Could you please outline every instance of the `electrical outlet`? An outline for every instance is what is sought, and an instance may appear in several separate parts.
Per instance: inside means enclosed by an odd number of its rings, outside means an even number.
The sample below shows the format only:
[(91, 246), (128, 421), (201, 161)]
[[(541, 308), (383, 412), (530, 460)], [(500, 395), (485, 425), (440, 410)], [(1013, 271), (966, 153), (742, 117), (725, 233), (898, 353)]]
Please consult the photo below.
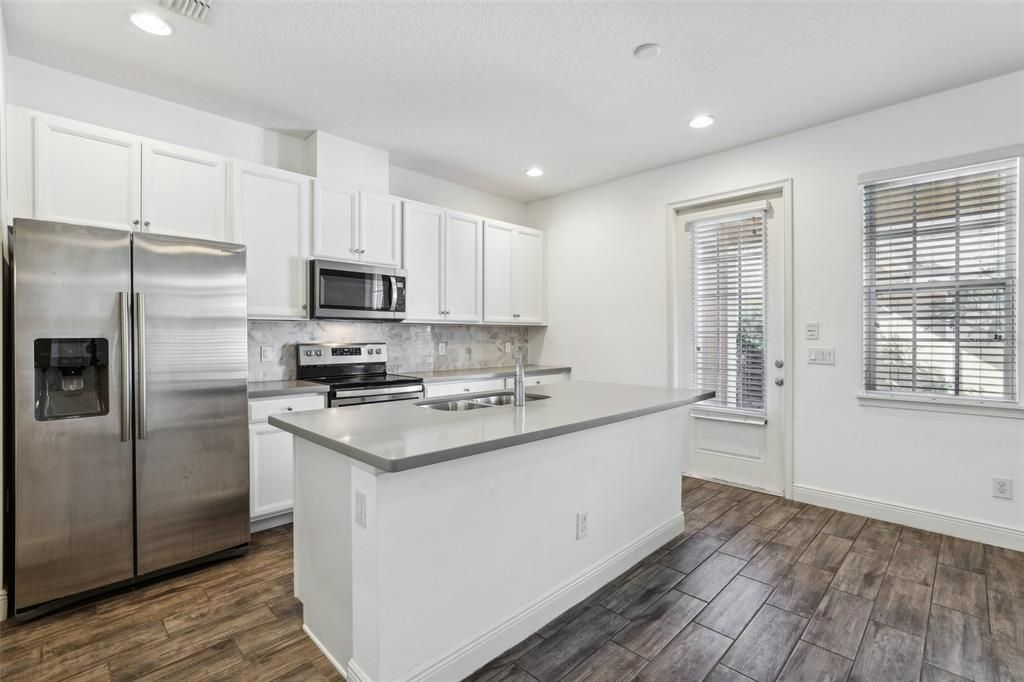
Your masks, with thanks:
[(366, 492), (357, 489), (355, 492), (355, 523), (359, 526), (365, 529), (367, 527), (366, 508)]
[(511, 353), (512, 351), (512, 346), (511, 342), (506, 342), (505, 345), (505, 353)]
[(438, 343), (438, 353), (441, 357), (446, 355), (446, 349), (447, 345), (444, 341)]
[(261, 362), (269, 362), (272, 358), (272, 347), (268, 346), (260, 346), (260, 356)]
[(578, 540), (586, 538), (588, 534), (588, 516), (587, 512), (579, 512), (576, 517), (576, 539)]
[(992, 480), (993, 489), (992, 492), (993, 497), (1005, 499), (1013, 499), (1012, 479), (995, 477)]

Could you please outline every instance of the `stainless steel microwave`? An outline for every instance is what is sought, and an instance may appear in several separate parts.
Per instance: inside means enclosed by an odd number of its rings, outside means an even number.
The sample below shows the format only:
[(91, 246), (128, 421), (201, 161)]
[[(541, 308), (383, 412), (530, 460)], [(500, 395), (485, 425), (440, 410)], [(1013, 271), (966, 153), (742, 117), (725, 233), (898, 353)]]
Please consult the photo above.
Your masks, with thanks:
[(400, 320), (406, 318), (406, 270), (388, 267), (318, 259), (310, 261), (310, 308), (312, 319), (361, 319)]

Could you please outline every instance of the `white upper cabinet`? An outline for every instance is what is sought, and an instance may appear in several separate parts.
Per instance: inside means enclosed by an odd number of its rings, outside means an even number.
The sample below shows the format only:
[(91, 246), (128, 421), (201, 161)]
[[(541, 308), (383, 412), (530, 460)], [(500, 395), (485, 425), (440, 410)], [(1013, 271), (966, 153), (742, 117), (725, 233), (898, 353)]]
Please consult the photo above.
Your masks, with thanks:
[(228, 240), (226, 217), (226, 161), (221, 157), (170, 144), (145, 141), (142, 145), (142, 197), (143, 215), (142, 230), (219, 241)]
[(232, 216), (233, 240), (247, 245), (248, 295), (249, 317), (279, 319), (307, 319), (308, 287), (308, 257), (310, 252), (312, 177), (248, 163), (233, 163), (232, 168)]
[(401, 266), (402, 244), (401, 201), (391, 196), (360, 192), (359, 219), (360, 227), (359, 234), (360, 240), (359, 253), (361, 262), (395, 266)]
[(477, 217), (448, 211), (446, 216), (444, 250), (444, 280), (445, 320), (459, 322), (481, 322), (483, 314), (483, 292), (482, 285), (483, 263), (483, 220)]
[(404, 202), (404, 229), (405, 269), (407, 273), (406, 300), (407, 320), (424, 321), (444, 321), (443, 287), (442, 274), (445, 213), (443, 209), (418, 203)]
[(338, 183), (324, 180), (315, 180), (314, 196), (313, 257), (320, 258), (342, 260), (359, 260), (359, 190)]
[(56, 117), (40, 116), (35, 118), (34, 163), (34, 217), (38, 219), (130, 230), (137, 228), (141, 222), (140, 151), (142, 140), (137, 136)]
[(529, 228), (495, 221), (486, 221), (484, 231), (484, 321), (497, 323), (544, 324), (544, 303), (543, 232)]

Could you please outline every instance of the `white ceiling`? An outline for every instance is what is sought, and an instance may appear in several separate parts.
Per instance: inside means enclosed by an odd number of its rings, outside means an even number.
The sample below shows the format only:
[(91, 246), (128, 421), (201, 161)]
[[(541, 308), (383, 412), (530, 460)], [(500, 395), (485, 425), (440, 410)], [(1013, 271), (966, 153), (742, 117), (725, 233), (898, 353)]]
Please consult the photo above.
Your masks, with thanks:
[[(6, 0), (3, 5), (11, 54), (264, 127), (295, 132), (320, 129), (392, 152), (392, 163), (526, 202), (1024, 68), (1024, 3), (933, 2), (479, 3), (214, 2), (206, 25), (172, 15), (175, 35), (159, 39), (139, 32), (125, 19), (130, 10), (156, 2), (30, 2)], [(660, 42), (664, 53), (652, 62), (633, 59), (631, 49), (643, 42)], [(716, 115), (717, 125), (697, 132), (685, 122), (699, 111)], [(534, 164), (544, 168), (543, 178), (527, 178), (523, 172)]]

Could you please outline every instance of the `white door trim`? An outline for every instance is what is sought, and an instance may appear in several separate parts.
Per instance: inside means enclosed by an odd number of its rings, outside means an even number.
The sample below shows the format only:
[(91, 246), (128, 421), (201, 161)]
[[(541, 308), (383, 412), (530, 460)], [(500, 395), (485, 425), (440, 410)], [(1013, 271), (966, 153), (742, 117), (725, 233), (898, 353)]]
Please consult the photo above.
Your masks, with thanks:
[(680, 387), (682, 379), (680, 375), (679, 352), (683, 341), (679, 333), (679, 274), (677, 224), (678, 215), (698, 206), (756, 198), (760, 195), (781, 192), (783, 203), (783, 276), (785, 284), (784, 298), (783, 345), (785, 364), (782, 372), (787, 390), (784, 392), (783, 463), (784, 496), (790, 500), (793, 495), (793, 399), (795, 388), (793, 377), (794, 356), (793, 351), (794, 326), (793, 313), (793, 236), (792, 179), (785, 179), (731, 191), (672, 202), (666, 206), (666, 236), (668, 325), (669, 337), (668, 352), (669, 382), (672, 387)]

